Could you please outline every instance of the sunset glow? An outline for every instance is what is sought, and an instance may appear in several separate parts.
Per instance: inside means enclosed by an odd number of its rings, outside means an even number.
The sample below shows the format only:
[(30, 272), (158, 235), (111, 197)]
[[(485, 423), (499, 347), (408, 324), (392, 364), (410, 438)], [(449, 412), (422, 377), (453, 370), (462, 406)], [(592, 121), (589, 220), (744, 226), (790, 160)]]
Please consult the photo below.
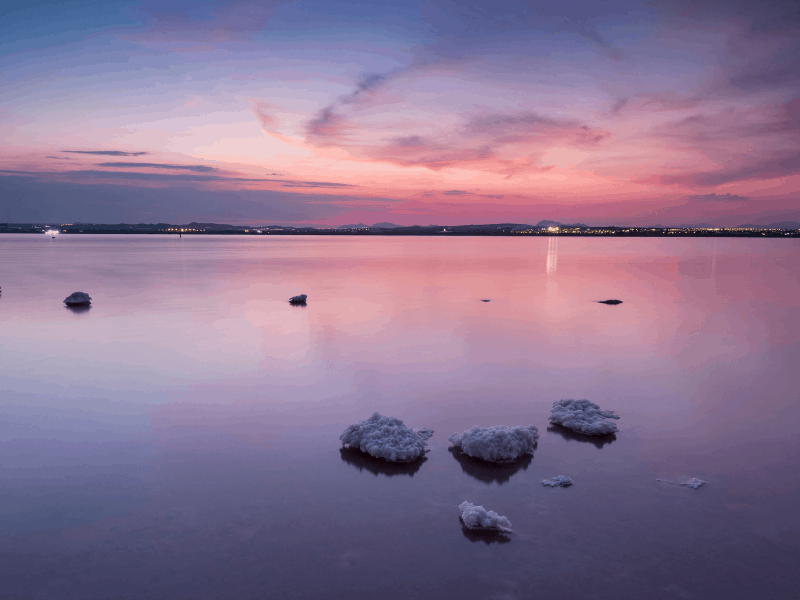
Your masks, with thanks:
[(206, 3), (174, 1), (118, 3), (6, 3), (0, 28), (0, 222), (133, 222), (339, 225), (348, 223), (445, 224), (556, 221), (567, 223), (670, 226), (705, 223), (723, 227), (800, 220), (800, 24), (796, 2), (521, 2), (468, 3), (442, 0), (385, 4), (302, 1)]

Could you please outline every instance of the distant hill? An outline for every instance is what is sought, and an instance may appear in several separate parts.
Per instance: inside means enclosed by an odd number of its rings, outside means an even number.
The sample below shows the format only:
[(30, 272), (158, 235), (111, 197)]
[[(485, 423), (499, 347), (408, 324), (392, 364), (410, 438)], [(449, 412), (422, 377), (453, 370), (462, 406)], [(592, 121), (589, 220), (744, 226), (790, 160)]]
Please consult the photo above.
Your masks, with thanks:
[(785, 229), (800, 229), (800, 222), (794, 221), (783, 221), (769, 224), (766, 228)]
[(401, 227), (403, 227), (392, 223), (385, 222), (381, 222), (379, 223), (375, 223), (372, 227), (372, 228), (381, 229), (392, 229), (396, 228)]
[(361, 223), (357, 223), (359, 224), (349, 224), (340, 226), (336, 229), (364, 229), (369, 228), (369, 226), (365, 224)]
[(588, 227), (587, 225), (578, 223), (568, 224), (564, 224), (559, 222), (547, 220), (543, 220), (537, 223), (536, 227)]

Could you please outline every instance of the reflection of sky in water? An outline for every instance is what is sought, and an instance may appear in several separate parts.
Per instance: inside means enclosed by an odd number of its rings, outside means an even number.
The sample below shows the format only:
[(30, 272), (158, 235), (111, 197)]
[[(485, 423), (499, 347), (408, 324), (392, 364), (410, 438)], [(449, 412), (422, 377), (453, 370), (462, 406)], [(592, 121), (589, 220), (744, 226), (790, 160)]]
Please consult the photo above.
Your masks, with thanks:
[[(183, 238), (62, 236), (57, 239), (0, 235), (0, 389), (0, 560), (12, 574), (9, 593), (40, 592), (71, 578), (65, 598), (107, 597), (124, 582), (130, 597), (187, 597), (341, 596), (351, 593), (396, 598), (465, 595), (528, 597), (531, 590), (571, 597), (596, 589), (598, 597), (669, 597), (780, 592), (798, 585), (790, 559), (798, 551), (798, 480), (796, 342), (800, 328), (796, 248), (781, 240), (700, 240), (353, 238)], [(345, 425), (377, 411), (436, 429), (428, 456), (409, 473), (395, 473), (339, 451), (338, 437)], [(448, 453), (447, 435), (469, 426), (537, 424), (542, 436), (532, 461), (495, 473)], [(585, 440), (546, 425), (550, 404), (559, 398), (587, 398), (622, 415), (616, 440)], [(468, 543), (458, 524), (457, 505), (466, 499), (510, 517), (515, 531), (510, 543)], [(93, 307), (82, 314), (63, 309), (62, 299), (77, 289), (92, 294)], [(710, 482), (698, 491), (659, 484), (654, 479), (683, 480), (695, 475)], [(540, 481), (558, 474), (570, 475), (576, 484), (570, 489), (544, 489)], [(306, 309), (291, 308), (286, 299), (301, 292), (310, 295)], [(595, 303), (608, 297), (625, 301), (617, 308)]]

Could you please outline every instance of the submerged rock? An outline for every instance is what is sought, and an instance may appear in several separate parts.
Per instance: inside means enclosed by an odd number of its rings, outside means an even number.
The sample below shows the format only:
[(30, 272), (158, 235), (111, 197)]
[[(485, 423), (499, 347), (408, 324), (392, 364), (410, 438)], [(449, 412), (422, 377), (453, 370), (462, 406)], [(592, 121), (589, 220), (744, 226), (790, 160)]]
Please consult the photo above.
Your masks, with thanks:
[(708, 482), (697, 478), (693, 478), (686, 482), (680, 483), (678, 484), (693, 489), (697, 489)]
[(63, 302), (68, 306), (85, 306), (91, 304), (91, 297), (87, 293), (81, 292), (74, 292), (66, 298)]
[(568, 487), (573, 485), (573, 480), (567, 476), (559, 475), (552, 478), (542, 480), (542, 485), (549, 487)]
[(385, 417), (376, 412), (369, 419), (352, 424), (339, 436), (343, 446), (356, 448), (374, 457), (384, 459), (391, 462), (410, 462), (416, 460), (426, 452), (426, 443), (434, 431), (426, 428), (410, 429), (402, 421), (394, 417)]
[(305, 294), (300, 294), (300, 295), (292, 297), (289, 299), (289, 303), (295, 305), (305, 305), (307, 301), (307, 295)]
[(598, 301), (598, 303), (601, 303), (609, 305), (617, 305), (622, 303), (622, 301), (617, 299), (608, 299), (610, 300)]
[(549, 421), (585, 435), (609, 435), (618, 431), (617, 425), (605, 419), (619, 419), (620, 417), (611, 411), (601, 410), (599, 406), (585, 399), (579, 400), (563, 399), (554, 403), (549, 417)]
[(511, 532), (511, 524), (508, 518), (499, 515), (494, 511), (488, 511), (482, 506), (476, 506), (466, 501), (459, 505), (459, 509), (461, 512), (461, 520), (465, 527), (471, 530), (493, 532)]
[(454, 433), (447, 439), (464, 453), (472, 457), (495, 463), (512, 461), (524, 455), (532, 455), (539, 436), (537, 427), (530, 425), (526, 427), (522, 426), (513, 427), (499, 426), (484, 428), (476, 426), (459, 433)]

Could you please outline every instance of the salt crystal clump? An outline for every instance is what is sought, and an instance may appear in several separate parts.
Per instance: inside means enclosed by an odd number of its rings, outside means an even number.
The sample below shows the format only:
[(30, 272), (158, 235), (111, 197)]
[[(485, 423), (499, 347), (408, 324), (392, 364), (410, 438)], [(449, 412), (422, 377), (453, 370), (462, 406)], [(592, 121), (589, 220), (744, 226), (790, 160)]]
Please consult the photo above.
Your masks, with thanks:
[(461, 519), (467, 529), (511, 532), (511, 524), (508, 518), (499, 515), (494, 511), (488, 511), (482, 506), (476, 506), (466, 501), (459, 505), (459, 509), (461, 512)]
[(567, 487), (573, 485), (573, 480), (567, 476), (559, 475), (550, 479), (546, 479), (542, 480), (542, 485), (550, 487)]
[(550, 422), (586, 435), (608, 435), (618, 431), (617, 425), (605, 419), (619, 419), (620, 417), (611, 411), (601, 410), (599, 406), (585, 399), (579, 400), (563, 399), (554, 403), (549, 418)]
[(63, 301), (66, 305), (71, 306), (87, 305), (91, 303), (91, 298), (88, 293), (80, 292), (75, 292), (70, 295)]
[(407, 462), (414, 461), (425, 453), (426, 440), (433, 434), (433, 430), (425, 428), (413, 430), (405, 426), (402, 420), (392, 417), (385, 417), (376, 412), (368, 419), (351, 425), (340, 436), (343, 445), (359, 449), (377, 458), (381, 458), (393, 462)]
[(537, 427), (530, 425), (513, 427), (497, 426), (486, 428), (475, 426), (463, 432), (450, 435), (447, 439), (467, 455), (491, 462), (505, 462), (512, 461), (524, 455), (532, 455), (539, 436)]
[(688, 487), (692, 489), (697, 489), (708, 482), (697, 478), (693, 478), (688, 481), (678, 484), (680, 485)]

